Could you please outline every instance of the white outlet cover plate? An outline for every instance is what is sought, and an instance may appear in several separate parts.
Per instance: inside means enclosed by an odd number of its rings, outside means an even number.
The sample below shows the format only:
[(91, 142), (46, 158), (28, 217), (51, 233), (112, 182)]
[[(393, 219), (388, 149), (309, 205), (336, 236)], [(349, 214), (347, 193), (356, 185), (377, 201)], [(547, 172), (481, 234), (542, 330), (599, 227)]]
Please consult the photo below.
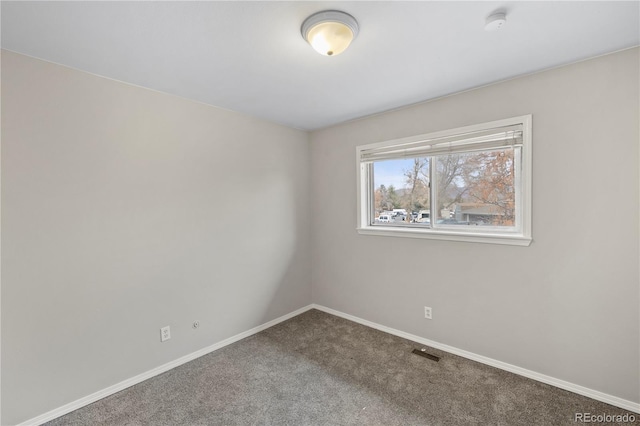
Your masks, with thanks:
[(425, 307), (425, 318), (428, 319), (432, 319), (432, 308), (428, 307)]
[(170, 339), (171, 338), (170, 331), (170, 326), (166, 326), (166, 327), (161, 328), (161, 342), (163, 342)]

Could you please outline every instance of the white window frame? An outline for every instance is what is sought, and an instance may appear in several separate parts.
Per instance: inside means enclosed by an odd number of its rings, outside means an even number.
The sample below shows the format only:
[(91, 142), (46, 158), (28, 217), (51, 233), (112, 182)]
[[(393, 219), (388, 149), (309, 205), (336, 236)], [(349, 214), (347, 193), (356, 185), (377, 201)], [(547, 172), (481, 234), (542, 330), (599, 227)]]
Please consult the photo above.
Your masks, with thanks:
[[(357, 178), (357, 230), (359, 234), (370, 235), (403, 237), (510, 245), (529, 246), (532, 240), (531, 231), (532, 189), (532, 115), (516, 117), (436, 132), (360, 146), (356, 146)], [(373, 174), (372, 161), (366, 160), (367, 154), (375, 151), (397, 152), (398, 156), (392, 158), (403, 158), (402, 154), (418, 146), (431, 146), (430, 143), (439, 144), (441, 140), (451, 141), (454, 147), (457, 139), (464, 140), (468, 134), (477, 134), (502, 128), (510, 128), (520, 125), (522, 130), (520, 167), (516, 169), (516, 206), (518, 213), (516, 221), (518, 225), (515, 230), (487, 229), (481, 226), (477, 229), (454, 229), (443, 227), (422, 228), (407, 226), (391, 226), (383, 224), (374, 224), (373, 191)], [(464, 153), (464, 149), (456, 148), (455, 152)], [(471, 142), (470, 147), (475, 146)], [(468, 152), (473, 151), (471, 147)]]

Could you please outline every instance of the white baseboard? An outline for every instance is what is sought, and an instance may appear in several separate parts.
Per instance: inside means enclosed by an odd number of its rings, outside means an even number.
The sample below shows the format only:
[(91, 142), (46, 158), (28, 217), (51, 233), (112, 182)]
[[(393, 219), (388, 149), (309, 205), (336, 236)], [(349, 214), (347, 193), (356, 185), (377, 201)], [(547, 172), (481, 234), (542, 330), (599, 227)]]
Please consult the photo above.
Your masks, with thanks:
[(313, 304), (304, 307), (256, 327), (209, 346), (194, 352), (121, 382), (67, 404), (38, 416), (19, 424), (18, 426), (37, 426), (54, 419), (62, 416), (87, 405), (165, 372), (200, 357), (257, 333), (300, 314), (313, 308)]
[(609, 404), (636, 413), (640, 413), (640, 404), (575, 384), (513, 365), (467, 351), (391, 328), (320, 305), (312, 304), (313, 308), (387, 333), (456, 355), (491, 366), (550, 385)]
[(17, 426), (37, 426), (64, 415), (153, 377), (200, 357), (271, 327), (311, 309), (315, 309), (403, 338), (456, 355), (510, 372), (588, 397), (636, 413), (640, 413), (640, 404), (594, 390), (490, 358), (394, 329), (317, 304), (311, 304), (285, 315), (246, 331), (145, 372), (48, 412), (21, 423)]

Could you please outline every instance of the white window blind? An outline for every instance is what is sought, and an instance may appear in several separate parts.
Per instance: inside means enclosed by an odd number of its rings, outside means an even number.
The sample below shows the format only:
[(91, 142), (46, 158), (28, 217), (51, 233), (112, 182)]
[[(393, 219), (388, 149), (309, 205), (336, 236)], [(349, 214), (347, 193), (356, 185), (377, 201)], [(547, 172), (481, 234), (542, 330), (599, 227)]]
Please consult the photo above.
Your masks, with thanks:
[(522, 146), (523, 138), (523, 125), (515, 125), (437, 138), (425, 139), (376, 147), (367, 148), (360, 151), (360, 162), (369, 162), (393, 159), (422, 157), (460, 152), (468, 152), (502, 148), (513, 148)]

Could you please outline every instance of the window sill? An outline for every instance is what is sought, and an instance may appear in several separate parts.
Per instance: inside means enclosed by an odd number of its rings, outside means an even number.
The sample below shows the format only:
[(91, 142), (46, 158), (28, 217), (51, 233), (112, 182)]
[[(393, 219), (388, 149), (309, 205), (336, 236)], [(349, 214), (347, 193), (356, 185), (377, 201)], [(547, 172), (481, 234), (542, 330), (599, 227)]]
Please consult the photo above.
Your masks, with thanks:
[(364, 235), (389, 236), (411, 238), (419, 238), (439, 240), (493, 244), (523, 246), (530, 246), (532, 238), (517, 234), (496, 234), (472, 232), (464, 232), (445, 230), (388, 227), (380, 226), (370, 226), (368, 227), (357, 228), (358, 233)]

